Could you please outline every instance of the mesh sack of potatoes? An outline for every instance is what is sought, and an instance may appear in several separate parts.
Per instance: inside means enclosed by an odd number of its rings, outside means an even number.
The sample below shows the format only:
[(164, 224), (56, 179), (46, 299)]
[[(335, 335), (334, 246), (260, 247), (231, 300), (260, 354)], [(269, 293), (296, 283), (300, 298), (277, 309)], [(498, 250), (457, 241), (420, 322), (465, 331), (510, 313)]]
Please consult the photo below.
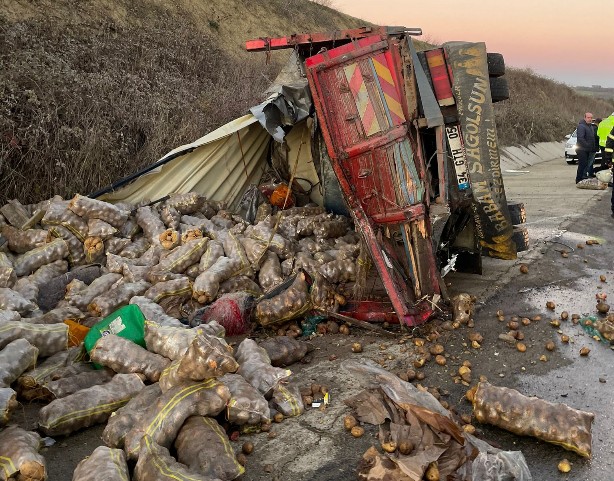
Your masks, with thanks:
[(0, 288), (0, 310), (14, 311), (24, 315), (28, 314), (36, 309), (36, 305), (31, 301), (22, 296), (19, 292), (9, 288)]
[(184, 276), (178, 279), (160, 282), (154, 285), (147, 290), (144, 295), (146, 297), (157, 303), (165, 297), (174, 296), (180, 296), (190, 298), (192, 294), (192, 283), (189, 278)]
[(116, 227), (105, 221), (100, 219), (94, 218), (90, 218), (88, 221), (88, 236), (99, 237), (106, 241), (116, 234), (118, 232)]
[(44, 457), (38, 453), (41, 446), (41, 437), (35, 432), (27, 431), (15, 425), (11, 425), (0, 431), (0, 479), (6, 480), (31, 481), (43, 481), (47, 479), (46, 465)]
[(146, 274), (145, 280), (153, 285), (159, 282), (165, 282), (171, 280), (184, 278), (184, 274), (180, 274), (174, 273), (167, 271), (161, 270), (156, 266), (155, 268), (151, 269), (147, 275)]
[(68, 208), (73, 212), (86, 220), (97, 219), (104, 221), (116, 228), (120, 227), (127, 221), (130, 212), (122, 210), (116, 205), (77, 194), (74, 198), (69, 201)]
[(151, 266), (141, 266), (135, 265), (125, 264), (122, 270), (122, 274), (125, 282), (130, 283), (145, 281), (147, 276), (151, 270)]
[(67, 349), (69, 341), (69, 326), (63, 323), (55, 324), (32, 324), (24, 321), (12, 322), (7, 321), (0, 323), (0, 348), (2, 348), (12, 341), (18, 339), (24, 339), (37, 348), (41, 357), (47, 357)]
[(344, 305), (346, 301), (345, 297), (337, 292), (332, 284), (326, 280), (326, 278), (319, 273), (316, 273), (311, 288), (310, 294), (313, 306), (322, 310), (336, 312), (339, 305)]
[(343, 260), (336, 260), (325, 264), (319, 267), (319, 272), (331, 282), (336, 284), (341, 283), (352, 282), (356, 280), (356, 262), (352, 259), (347, 259)]
[(201, 230), (197, 228), (186, 228), (188, 229), (184, 229), (181, 235), (181, 243), (184, 244), (192, 240), (204, 238), (203, 234)]
[(313, 216), (308, 216), (304, 218), (299, 220), (296, 228), (297, 236), (304, 237), (308, 237), (314, 235), (314, 229), (318, 224), (326, 221), (329, 219), (329, 215), (324, 213)]
[(200, 273), (199, 264), (194, 264), (185, 270), (184, 274), (193, 282)]
[(85, 240), (83, 244), (84, 253), (86, 262), (89, 264), (100, 262), (104, 256), (104, 242), (102, 238), (98, 237), (94, 237), (88, 236)]
[(267, 250), (265, 243), (261, 241), (247, 237), (240, 237), (239, 239), (245, 251), (248, 261), (252, 264), (257, 264), (262, 259), (264, 254)]
[(152, 243), (145, 237), (139, 237), (122, 249), (119, 253), (120, 256), (130, 259), (134, 259), (138, 258), (144, 254), (151, 247)]
[(21, 277), (15, 284), (12, 288), (12, 290), (21, 295), (25, 299), (35, 304), (39, 294), (39, 290), (38, 286), (27, 277)]
[(144, 296), (135, 296), (130, 299), (130, 304), (136, 304), (140, 309), (146, 319), (162, 326), (181, 328), (186, 327), (177, 319), (167, 314), (162, 307)]
[(88, 230), (87, 222), (82, 218), (70, 210), (68, 208), (69, 201), (53, 201), (48, 207), (44, 216), (41, 221), (42, 226), (62, 226), (66, 228), (78, 238), (82, 242), (85, 240)]
[(196, 278), (193, 285), (193, 298), (201, 304), (205, 304), (215, 299), (221, 283), (230, 278), (236, 270), (237, 263), (234, 260), (227, 257), (221, 257), (216, 260), (214, 264)]
[(188, 329), (182, 327), (166, 326), (160, 325), (154, 322), (146, 321), (145, 326), (145, 342), (148, 350), (154, 352), (172, 360), (176, 360), (185, 355), (188, 349), (194, 340), (199, 334), (204, 333), (210, 336), (224, 337), (225, 331), (223, 327), (218, 322), (214, 321), (207, 324), (203, 324), (196, 328)]
[(275, 386), (281, 381), (288, 378), (291, 373), (289, 370), (273, 367), (265, 349), (257, 345), (255, 341), (248, 338), (239, 343), (235, 356), (239, 366), (237, 373), (243, 377), (264, 396), (266, 397)]
[(47, 242), (48, 232), (41, 229), (33, 229), (21, 230), (9, 225), (1, 227), (0, 231), (2, 235), (7, 241), (10, 251), (15, 253), (22, 254), (43, 245)]
[(39, 268), (54, 261), (61, 260), (67, 257), (70, 252), (66, 243), (63, 239), (57, 239), (17, 257), (14, 262), (15, 274), (20, 277), (31, 274)]
[(129, 481), (130, 475), (126, 459), (125, 454), (121, 449), (114, 449), (104, 446), (98, 446), (92, 453), (92, 454), (80, 462), (74, 470), (72, 481), (97, 481), (101, 480), (108, 481)]
[(0, 352), (0, 388), (4, 387), (8, 387), (24, 372), (35, 365), (38, 357), (38, 349), (30, 344), (26, 339), (16, 339), (4, 347)]
[(320, 239), (325, 239), (342, 237), (349, 230), (349, 223), (347, 218), (343, 217), (338, 217), (331, 219), (327, 219), (317, 223), (313, 228), (313, 234)]
[(519, 435), (533, 436), (544, 441), (559, 445), (584, 457), (590, 457), (592, 437), (591, 430), (594, 414), (574, 409), (563, 404), (553, 403), (534, 397), (527, 397), (515, 390), (503, 387), (493, 386), (485, 382), (480, 382), (474, 395), (473, 402), (473, 412), (478, 422), (491, 424)]
[(129, 340), (113, 334), (109, 334), (100, 338), (91, 349), (89, 354), (92, 361), (98, 364), (109, 368), (118, 373), (126, 374), (131, 373), (138, 373), (142, 374), (151, 382), (157, 382), (163, 370), (170, 364), (170, 360), (158, 354), (149, 351)]
[(251, 264), (248, 258), (244, 248), (238, 237), (230, 232), (223, 240), (224, 251), (227, 257), (235, 261), (235, 272), (232, 274), (243, 274), (248, 276), (252, 274)]
[(0, 309), (0, 322), (11, 321), (17, 321), (21, 320), (21, 317), (19, 313), (15, 311), (8, 310), (4, 310)]
[(105, 240), (105, 252), (108, 253), (117, 254), (127, 247), (131, 242), (131, 240), (127, 238), (113, 237)]
[(63, 226), (50, 226), (47, 233), (53, 238), (60, 238), (64, 240), (68, 248), (68, 254), (67, 259), (71, 266), (76, 266), (82, 264), (85, 260), (84, 246), (82, 241), (78, 239), (75, 235)]
[(309, 351), (310, 346), (305, 342), (297, 340), (287, 336), (279, 336), (267, 339), (259, 344), (259, 346), (265, 349), (271, 361), (271, 364), (276, 367), (283, 367), (288, 366), (303, 359)]
[(222, 481), (231, 481), (244, 473), (245, 469), (237, 460), (227, 434), (214, 418), (199, 416), (191, 416), (185, 422), (181, 428), (174, 443), (178, 461), (187, 466), (189, 470), (205, 475), (210, 479), (218, 479)]
[(116, 283), (122, 279), (122, 275), (118, 273), (107, 273), (96, 279), (86, 288), (70, 295), (69, 303), (83, 311), (85, 311), (90, 303), (97, 297), (109, 291)]
[(191, 381), (201, 381), (207, 379), (220, 377), (227, 373), (235, 372), (238, 368), (238, 364), (232, 355), (232, 348), (223, 339), (207, 334), (200, 329), (198, 334), (190, 344), (185, 354), (174, 361), (163, 373), (160, 379), (160, 386), (164, 392), (177, 385)]
[(145, 410), (155, 403), (162, 393), (158, 383), (154, 383), (146, 387), (135, 396), (124, 406), (112, 413), (108, 421), (102, 434), (102, 440), (108, 446), (114, 448), (123, 448), (125, 436), (132, 428), (136, 422), (143, 414)]
[(230, 398), (230, 393), (224, 385), (216, 380), (211, 379), (206, 381), (178, 385), (163, 393), (154, 404), (150, 405), (133, 427), (125, 436), (124, 449), (130, 459), (138, 459), (141, 449), (141, 439), (145, 436), (149, 436), (157, 443), (165, 447), (170, 447), (185, 420), (192, 415), (215, 416), (224, 409)]
[(201, 239), (195, 239), (173, 250), (165, 257), (160, 262), (158, 266), (158, 270), (169, 271), (175, 273), (182, 273), (190, 266), (198, 262), (205, 251), (209, 240), (208, 238), (203, 238)]
[(8, 257), (4, 252), (0, 252), (0, 288), (9, 288), (15, 284), (17, 277), (11, 261)]
[(210, 268), (219, 258), (224, 256), (224, 249), (221, 242), (216, 240), (213, 240), (208, 243), (207, 249), (201, 257), (199, 263), (199, 268), (200, 272), (204, 272)]
[(313, 257), (311, 253), (303, 252), (298, 252), (295, 259), (294, 266), (294, 271), (297, 272), (302, 269), (309, 273), (313, 276), (320, 269), (320, 265)]
[(93, 369), (83, 372), (77, 373), (54, 380), (50, 380), (40, 387), (41, 397), (35, 398), (38, 400), (50, 401), (68, 396), (84, 389), (104, 384), (108, 382), (114, 377), (115, 373), (109, 369), (104, 369), (98, 370)]
[(135, 265), (134, 260), (130, 259), (114, 254), (106, 253), (106, 267), (109, 273), (123, 273), (124, 267), (128, 265)]
[(159, 245), (160, 240), (159, 239), (160, 235), (166, 230), (166, 226), (160, 218), (154, 208), (148, 206), (138, 207), (136, 214), (136, 220), (139, 226), (142, 230), (145, 237), (149, 242), (150, 244)]
[(135, 296), (143, 295), (151, 285), (145, 281), (138, 281), (140, 282), (120, 284), (107, 292), (93, 299), (91, 303), (87, 306), (89, 312), (96, 317), (106, 317), (118, 308), (128, 304), (130, 299)]
[(39, 413), (39, 429), (48, 436), (66, 435), (87, 427), (106, 422), (111, 413), (123, 406), (145, 387), (139, 375), (135, 374), (117, 374), (107, 383), (81, 390), (62, 398), (57, 399), (42, 408)]
[(270, 410), (267, 402), (263, 395), (240, 375), (229, 373), (218, 379), (227, 386), (231, 394), (231, 398), (227, 405), (226, 414), (227, 420), (232, 423), (238, 425), (255, 425), (269, 421), (269, 416)]
[(58, 307), (47, 312), (43, 315), (27, 319), (27, 322), (33, 324), (57, 324), (62, 323), (67, 320), (73, 320), (77, 321), (85, 318), (85, 314), (80, 310), (73, 306), (68, 305), (63, 307)]
[(170, 454), (168, 449), (158, 444), (149, 436), (144, 436), (141, 441), (139, 451), (141, 453), (136, 464), (134, 472), (133, 481), (216, 481), (209, 477), (190, 470), (184, 465), (175, 460)]
[(268, 249), (277, 254), (280, 259), (285, 259), (293, 255), (296, 249), (292, 242), (278, 234), (274, 233), (272, 228), (267, 225), (267, 223), (261, 223), (254, 226), (250, 226), (245, 230), (245, 235), (254, 239), (264, 242)]
[(39, 268), (32, 274), (29, 277), (32, 281), (36, 283), (39, 287), (44, 286), (50, 282), (51, 280), (68, 272), (68, 263), (64, 260), (58, 260), (45, 265), (44, 265)]
[(273, 388), (273, 392), (271, 402), (276, 410), (287, 417), (291, 417), (300, 416), (304, 411), (304, 406), (298, 386), (289, 384), (287, 385), (280, 383)]
[(260, 297), (263, 293), (261, 288), (255, 281), (244, 275), (238, 275), (240, 276), (235, 276), (221, 283), (217, 295), (218, 298), (225, 294), (243, 292), (255, 297)]
[(259, 283), (265, 291), (270, 289), (283, 282), (283, 278), (281, 264), (277, 255), (271, 251), (267, 251), (264, 256), (258, 274), (258, 279)]
[(117, 235), (121, 235), (123, 239), (125, 239), (129, 241), (133, 239), (138, 235), (142, 233), (142, 230), (137, 221), (136, 216), (130, 216), (126, 222), (121, 226)]
[(200, 211), (204, 204), (205, 204), (206, 198), (198, 193), (190, 192), (191, 193), (177, 194), (172, 194), (169, 199), (164, 202), (164, 205), (177, 210), (180, 214), (185, 215), (193, 214)]
[(163, 205), (160, 209), (160, 217), (163, 222), (169, 229), (176, 230), (179, 228), (181, 220), (181, 214), (174, 207), (167, 205)]
[(2, 387), (0, 390), (0, 428), (5, 426), (9, 422), (12, 411), (14, 411), (18, 405), (16, 398), (16, 394), (14, 390), (8, 387)]
[(300, 271), (290, 286), (279, 294), (268, 299), (265, 299), (259, 302), (256, 308), (256, 318), (259, 323), (264, 326), (281, 323), (301, 316), (312, 308), (312, 305), (309, 293), (309, 286), (305, 272)]
[(160, 244), (163, 248), (167, 250), (171, 250), (178, 246), (181, 241), (181, 237), (178, 231), (170, 228), (162, 232), (159, 236), (159, 240)]
[(83, 372), (92, 372), (93, 369), (89, 363), (82, 362), (83, 352), (80, 347), (74, 347), (67, 350), (59, 352), (49, 357), (37, 365), (34, 369), (25, 372), (17, 379), (17, 387), (20, 397), (28, 401), (44, 397), (45, 395), (43, 388), (47, 382)]

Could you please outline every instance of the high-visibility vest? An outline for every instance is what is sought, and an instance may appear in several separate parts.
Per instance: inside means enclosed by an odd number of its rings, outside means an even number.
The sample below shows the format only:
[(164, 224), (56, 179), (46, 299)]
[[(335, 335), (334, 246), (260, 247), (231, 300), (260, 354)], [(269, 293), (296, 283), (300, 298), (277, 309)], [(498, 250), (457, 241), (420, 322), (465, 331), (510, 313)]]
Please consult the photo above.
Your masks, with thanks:
[(598, 126), (597, 134), (599, 138), (599, 144), (601, 147), (605, 147), (607, 138), (611, 131), (614, 126), (614, 114), (608, 117), (600, 122)]

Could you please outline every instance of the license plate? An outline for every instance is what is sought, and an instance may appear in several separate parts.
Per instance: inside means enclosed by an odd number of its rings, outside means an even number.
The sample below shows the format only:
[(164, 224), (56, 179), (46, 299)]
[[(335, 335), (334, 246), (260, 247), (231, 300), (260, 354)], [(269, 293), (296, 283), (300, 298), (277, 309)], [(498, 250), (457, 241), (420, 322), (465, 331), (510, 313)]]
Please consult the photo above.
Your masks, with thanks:
[(460, 128), (458, 125), (450, 125), (445, 127), (447, 139), (450, 151), (449, 153), (454, 164), (459, 191), (468, 190), (470, 186), (467, 170), (467, 165), (464, 147), (461, 141)]

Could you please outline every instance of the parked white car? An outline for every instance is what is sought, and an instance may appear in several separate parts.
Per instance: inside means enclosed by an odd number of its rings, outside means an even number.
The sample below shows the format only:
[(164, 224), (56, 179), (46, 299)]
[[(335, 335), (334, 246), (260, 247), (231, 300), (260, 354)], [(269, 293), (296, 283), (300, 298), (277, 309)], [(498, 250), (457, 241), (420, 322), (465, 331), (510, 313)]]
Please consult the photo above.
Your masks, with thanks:
[[(577, 149), (577, 129), (571, 134), (566, 136), (566, 141), (564, 154), (566, 162), (571, 165), (572, 164), (576, 164), (578, 160), (576, 149)], [(596, 153), (595, 160), (594, 164), (598, 163), (601, 164), (601, 160), (602, 156), (600, 151)]]

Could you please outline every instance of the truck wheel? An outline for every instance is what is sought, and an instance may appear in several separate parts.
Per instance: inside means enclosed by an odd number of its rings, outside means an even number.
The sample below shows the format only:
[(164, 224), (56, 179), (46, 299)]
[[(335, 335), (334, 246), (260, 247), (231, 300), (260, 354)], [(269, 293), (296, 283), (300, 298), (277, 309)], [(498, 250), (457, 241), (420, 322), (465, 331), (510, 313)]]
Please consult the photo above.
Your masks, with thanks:
[(506, 77), (491, 77), (490, 80), (491, 98), (493, 103), (509, 99), (509, 88)]
[(525, 203), (513, 201), (508, 201), (508, 209), (511, 217), (512, 225), (517, 225), (522, 224), (526, 222), (526, 210), (524, 204)]
[(516, 244), (516, 248), (517, 252), (521, 252), (525, 251), (529, 249), (529, 237), (528, 232), (526, 227), (522, 226), (514, 226), (513, 228), (512, 241)]
[(505, 64), (504, 59), (502, 54), (498, 53), (487, 53), (487, 60), (489, 76), (492, 77), (499, 77), (505, 74)]

